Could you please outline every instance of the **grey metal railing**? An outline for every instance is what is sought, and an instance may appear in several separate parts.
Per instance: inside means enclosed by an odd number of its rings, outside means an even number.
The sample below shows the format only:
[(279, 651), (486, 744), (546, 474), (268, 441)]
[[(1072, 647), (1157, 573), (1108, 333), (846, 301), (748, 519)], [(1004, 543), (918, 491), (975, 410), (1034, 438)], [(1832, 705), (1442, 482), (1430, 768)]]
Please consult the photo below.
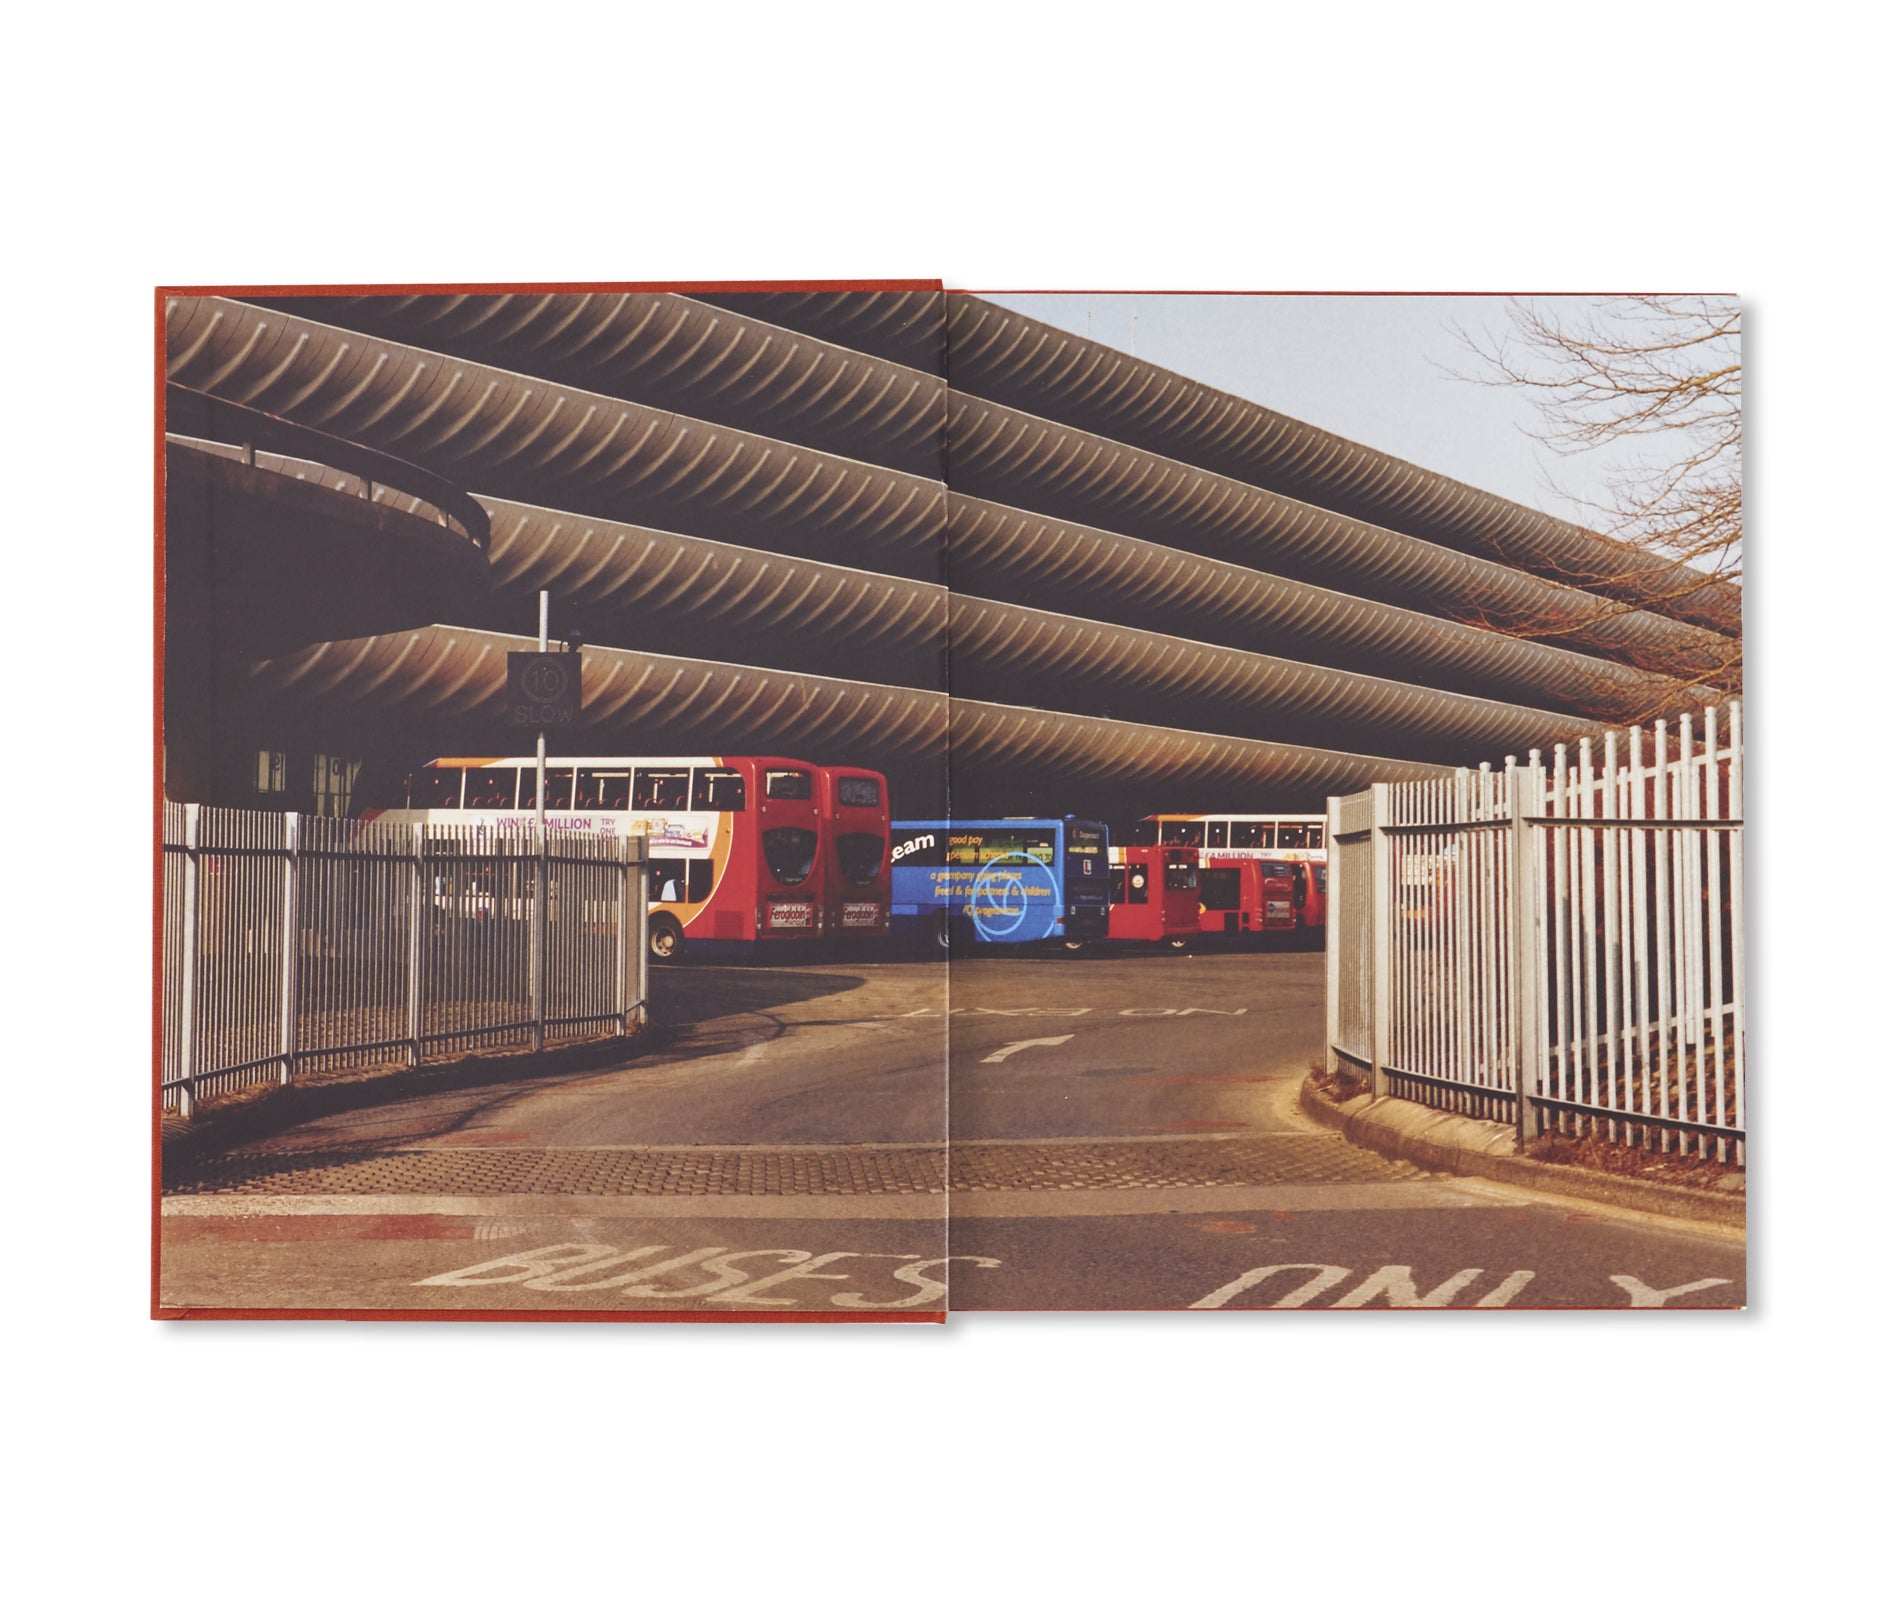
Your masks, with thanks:
[(1386, 784), (1329, 803), (1330, 910), (1327, 1031), (1333, 1060), (1369, 1071), (1373, 1090), (1462, 1114), (1515, 1123), (1526, 1142), (1547, 1130), (1591, 1134), (1740, 1165), (1744, 1147), (1745, 1012), (1742, 706), (1734, 701), (1720, 719), (1716, 710), (1556, 748), (1548, 768), (1540, 755), (1439, 780)]
[[(200, 1100), (294, 1077), (385, 1062), (408, 1063), (486, 1045), (543, 1047), (548, 1041), (629, 1033), (641, 1025), (646, 1009), (646, 842), (432, 827), (167, 804), (163, 818), (161, 1098), (164, 1109), (188, 1116)], [(542, 905), (541, 939), (535, 939), (535, 905)]]

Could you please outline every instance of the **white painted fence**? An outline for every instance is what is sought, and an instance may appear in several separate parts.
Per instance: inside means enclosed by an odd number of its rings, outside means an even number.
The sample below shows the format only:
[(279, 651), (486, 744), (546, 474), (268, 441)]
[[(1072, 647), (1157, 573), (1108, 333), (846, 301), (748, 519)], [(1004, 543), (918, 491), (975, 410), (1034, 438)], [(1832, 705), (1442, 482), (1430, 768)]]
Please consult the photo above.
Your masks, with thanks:
[(1741, 1164), (1744, 1144), (1745, 1008), (1741, 704), (1716, 712), (1557, 747), (1548, 767), (1540, 755), (1438, 780), (1387, 785), (1329, 802), (1328, 1039), (1334, 1062), (1370, 1071), (1374, 1090), (1463, 1114), (1515, 1122), (1526, 1140), (1554, 1128)]
[(197, 1100), (295, 1076), (391, 1061), (419, 1062), (484, 1044), (541, 1047), (549, 1040), (627, 1033), (640, 1025), (646, 1006), (646, 841), (550, 837), (538, 848), (533, 831), (505, 834), (469, 827), (437, 828), (166, 804), (161, 919), (161, 1093), (164, 1109), (190, 1115)]

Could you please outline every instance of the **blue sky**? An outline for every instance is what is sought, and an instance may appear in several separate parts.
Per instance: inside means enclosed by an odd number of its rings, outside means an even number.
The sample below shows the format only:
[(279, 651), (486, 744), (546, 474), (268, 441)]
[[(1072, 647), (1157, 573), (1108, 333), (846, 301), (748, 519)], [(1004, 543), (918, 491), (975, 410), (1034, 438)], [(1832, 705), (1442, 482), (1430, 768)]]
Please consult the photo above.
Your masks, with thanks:
[(1509, 332), (1509, 300), (1500, 296), (1111, 294), (985, 293), (982, 297), (1116, 348), (1472, 485), (1586, 524), (1601, 522), (1577, 497), (1603, 497), (1608, 459), (1558, 456), (1532, 437), (1538, 415), (1521, 393), (1461, 379), (1479, 374), (1482, 365), (1458, 337), (1460, 327), (1483, 343)]

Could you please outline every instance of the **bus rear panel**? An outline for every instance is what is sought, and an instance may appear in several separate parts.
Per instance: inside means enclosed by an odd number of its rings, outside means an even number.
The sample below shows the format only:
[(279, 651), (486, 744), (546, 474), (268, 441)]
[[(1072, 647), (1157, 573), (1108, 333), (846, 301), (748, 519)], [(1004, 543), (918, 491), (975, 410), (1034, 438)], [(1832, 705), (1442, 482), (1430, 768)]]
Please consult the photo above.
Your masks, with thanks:
[(1118, 941), (1165, 942), (1178, 949), (1200, 929), (1198, 853), (1193, 850), (1138, 846), (1111, 846), (1109, 938)]
[(866, 769), (827, 766), (819, 769), (821, 808), (822, 927), (827, 938), (851, 942), (886, 939), (890, 931), (891, 875), (888, 789), (883, 775)]
[(1305, 879), (1302, 862), (1243, 860), (1208, 865), (1204, 857), (1200, 872), (1200, 930), (1204, 935), (1227, 937), (1291, 932), (1300, 925), (1299, 910), (1305, 899)]

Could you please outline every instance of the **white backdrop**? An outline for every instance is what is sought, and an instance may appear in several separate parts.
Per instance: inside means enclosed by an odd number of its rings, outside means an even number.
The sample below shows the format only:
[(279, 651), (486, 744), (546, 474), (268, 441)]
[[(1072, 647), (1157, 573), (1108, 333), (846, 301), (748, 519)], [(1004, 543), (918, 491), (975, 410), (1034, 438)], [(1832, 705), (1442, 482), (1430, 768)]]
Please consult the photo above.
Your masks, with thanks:
[[(1846, 1144), (1861, 1073), (1891, 1071), (1892, 1049), (1834, 999), (1888, 984), (1886, 885), (1829, 886), (1805, 776), (1816, 752), (1882, 751), (1870, 600), (1894, 580), (1879, 306), (1883, 41), (1776, 32), (1698, 8), (1600, 4), (1583, 25), (1510, 5), (1302, 12), (1009, 6), (479, 10), (331, 4), (287, 13), (234, 5), (16, 19), (18, 89), (8, 104), (11, 599), (33, 657), (79, 694), (21, 700), (8, 816), (46, 824), (44, 772), (122, 767), (128, 851), (110, 872), (47, 854), (16, 895), (13, 1001), (63, 995), (14, 1047), (9, 1212), (26, 1558), (159, 1593), (396, 1588), (557, 1593), (589, 1578), (809, 1593), (890, 1584), (917, 1593), (1156, 1593), (1309, 1581), (1352, 1594), (1427, 1579), (1522, 1579), (1546, 1593), (1595, 1592), (1607, 1578), (1831, 1587), (1878, 1524), (1852, 1439), (1882, 1420), (1885, 1276), (1873, 1232), (1879, 1152)], [(149, 653), (153, 284), (829, 277), (940, 275), (957, 288), (1735, 290), (1749, 306), (1755, 1078), (1751, 1313), (1401, 1317), (971, 1316), (939, 1329), (148, 1324), (146, 1127), (111, 1081), (145, 1076), (149, 1041), (143, 814), (149, 704), (125, 685)], [(92, 559), (105, 531), (123, 535), (123, 562)]]

